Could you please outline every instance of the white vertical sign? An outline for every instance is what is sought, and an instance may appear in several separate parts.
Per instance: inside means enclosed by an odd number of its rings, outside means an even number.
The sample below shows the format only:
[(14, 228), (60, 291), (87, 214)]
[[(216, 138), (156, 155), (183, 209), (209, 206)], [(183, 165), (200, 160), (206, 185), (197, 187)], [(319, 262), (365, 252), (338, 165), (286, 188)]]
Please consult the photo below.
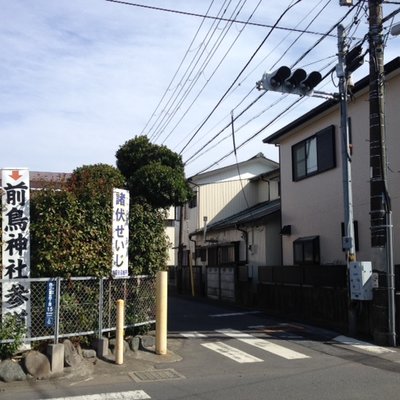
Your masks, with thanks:
[(112, 241), (112, 275), (115, 277), (129, 277), (128, 266), (128, 255), (129, 233), (129, 193), (127, 190), (119, 189), (113, 189), (113, 207), (112, 228), (113, 232)]
[(30, 274), (30, 214), (29, 169), (11, 168), (2, 170), (2, 276), (3, 281), (2, 294), (2, 315), (11, 314), (19, 317), (22, 323), (29, 329), (30, 325), (30, 283), (26, 281)]

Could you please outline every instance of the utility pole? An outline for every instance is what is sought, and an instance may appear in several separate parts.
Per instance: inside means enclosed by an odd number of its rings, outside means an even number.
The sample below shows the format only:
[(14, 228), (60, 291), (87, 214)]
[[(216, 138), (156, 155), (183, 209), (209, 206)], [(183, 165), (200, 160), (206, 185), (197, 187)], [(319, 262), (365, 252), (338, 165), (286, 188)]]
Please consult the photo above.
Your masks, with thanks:
[(340, 126), (341, 138), (342, 160), (343, 187), (344, 209), (344, 230), (343, 247), (346, 252), (346, 262), (355, 261), (356, 255), (354, 235), (353, 214), (352, 176), (351, 171), (351, 159), (349, 137), (347, 99), (348, 95), (347, 86), (347, 75), (345, 71), (345, 57), (347, 53), (347, 48), (345, 42), (346, 38), (343, 25), (338, 25), (338, 64), (336, 70), (337, 76), (339, 80), (340, 120), (341, 118)]
[[(342, 164), (343, 188), (344, 222), (344, 234), (342, 246), (345, 251), (346, 257), (347, 269), (349, 272), (349, 262), (355, 261), (356, 257), (353, 217), (353, 203), (352, 186), (351, 159), (349, 138), (348, 115), (348, 107), (347, 103), (348, 93), (347, 86), (348, 74), (346, 71), (346, 56), (348, 52), (344, 27), (340, 24), (338, 27), (338, 63), (336, 69), (336, 73), (339, 80), (339, 93), (338, 93), (340, 108), (340, 130), (341, 142)], [(349, 299), (348, 307), (349, 329), (350, 335), (355, 335), (357, 330), (356, 314), (354, 305), (354, 301)]]
[(382, 32), (383, 27), (382, 8), (382, 0), (369, 0), (369, 31), (370, 77), (369, 94), (370, 116), (370, 167), (371, 171), (370, 186), (371, 242), (371, 246), (375, 249), (374, 260), (375, 269), (386, 279), (387, 287), (387, 297), (383, 291), (378, 291), (383, 296), (379, 295), (373, 311), (384, 314), (388, 317), (388, 327), (377, 326), (378, 342), (383, 339), (381, 334), (387, 334), (387, 340), (391, 346), (396, 346), (394, 287), (394, 272), (393, 261), (391, 207), (387, 184), (387, 168), (385, 134), (384, 91), (384, 48)]

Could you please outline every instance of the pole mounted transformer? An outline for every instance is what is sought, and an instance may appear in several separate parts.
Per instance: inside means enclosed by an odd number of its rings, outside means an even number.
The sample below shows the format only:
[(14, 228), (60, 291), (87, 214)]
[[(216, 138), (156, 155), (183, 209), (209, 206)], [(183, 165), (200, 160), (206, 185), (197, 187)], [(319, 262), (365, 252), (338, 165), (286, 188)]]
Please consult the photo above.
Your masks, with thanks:
[(296, 94), (302, 96), (312, 96), (314, 92), (314, 88), (321, 82), (322, 78), (321, 74), (317, 71), (314, 71), (309, 74), (303, 69), (297, 69), (293, 71), (288, 66), (283, 66), (270, 73), (264, 73), (261, 80), (256, 83), (257, 90), (269, 90), (284, 93)]

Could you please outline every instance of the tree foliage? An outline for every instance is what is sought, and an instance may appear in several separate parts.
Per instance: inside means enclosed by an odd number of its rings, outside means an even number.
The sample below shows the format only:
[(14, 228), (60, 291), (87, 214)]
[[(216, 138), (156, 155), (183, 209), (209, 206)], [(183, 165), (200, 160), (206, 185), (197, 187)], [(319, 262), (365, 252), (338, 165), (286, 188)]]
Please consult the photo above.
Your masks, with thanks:
[(128, 141), (116, 152), (117, 166), (127, 180), (127, 184), (133, 201), (139, 203), (145, 201), (154, 208), (167, 208), (174, 205), (182, 204), (188, 201), (192, 194), (190, 187), (185, 178), (183, 161), (180, 156), (166, 147), (153, 144), (144, 136), (136, 136), (135, 138)]
[(70, 178), (57, 187), (50, 185), (42, 190), (31, 192), (31, 273), (33, 277), (45, 276), (49, 277), (58, 276), (109, 276), (111, 272), (112, 256), (112, 189), (116, 187), (129, 189), (131, 195), (129, 252), (130, 260), (130, 274), (153, 274), (158, 270), (166, 267), (168, 244), (165, 232), (165, 208), (186, 202), (191, 196), (191, 190), (184, 176), (184, 168), (181, 157), (164, 146), (152, 145), (146, 137), (139, 136), (125, 143), (117, 152), (117, 168), (105, 164), (85, 165), (74, 170)]
[(148, 274), (152, 275), (159, 270), (166, 266), (168, 245), (164, 225), (165, 217), (165, 212), (161, 210), (155, 210), (145, 203), (141, 204), (133, 203), (130, 209), (130, 234), (129, 257), (133, 274)]
[(84, 166), (75, 170), (63, 190), (43, 190), (35, 193), (31, 202), (31, 218), (32, 250), (31, 255), (32, 271), (35, 276), (108, 276), (110, 273), (112, 256), (111, 251), (111, 244), (112, 188), (123, 184), (123, 178), (119, 171), (113, 167), (102, 164)]

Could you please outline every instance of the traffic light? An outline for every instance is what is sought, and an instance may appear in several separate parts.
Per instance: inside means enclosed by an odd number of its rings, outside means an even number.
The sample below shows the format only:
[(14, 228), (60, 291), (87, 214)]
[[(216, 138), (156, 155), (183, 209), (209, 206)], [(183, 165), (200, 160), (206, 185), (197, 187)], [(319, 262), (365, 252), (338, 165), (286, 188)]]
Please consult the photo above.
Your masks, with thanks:
[(362, 53), (362, 45), (357, 45), (351, 50), (347, 53), (345, 57), (346, 71), (346, 75), (348, 76), (362, 65), (364, 61), (364, 56)]
[(314, 71), (307, 75), (306, 71), (302, 69), (297, 69), (292, 72), (290, 68), (286, 66), (282, 66), (272, 73), (264, 73), (262, 79), (255, 84), (258, 90), (267, 90), (276, 91), (284, 93), (292, 93), (294, 94), (312, 96), (314, 88), (319, 84), (322, 79), (321, 73)]

